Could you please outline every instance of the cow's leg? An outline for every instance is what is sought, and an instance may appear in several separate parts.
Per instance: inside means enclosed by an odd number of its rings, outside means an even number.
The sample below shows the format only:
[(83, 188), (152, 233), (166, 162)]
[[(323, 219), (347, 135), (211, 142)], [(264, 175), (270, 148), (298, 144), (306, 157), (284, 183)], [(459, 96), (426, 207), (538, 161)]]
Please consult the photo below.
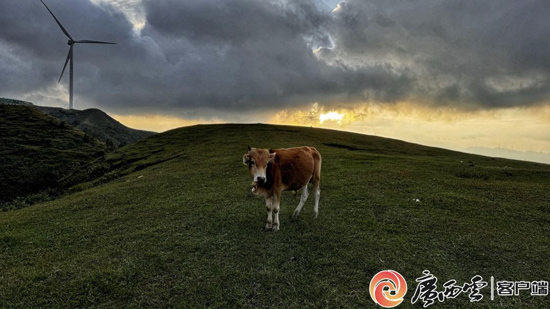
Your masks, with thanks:
[(293, 214), (293, 218), (297, 218), (299, 215), (303, 206), (307, 199), (309, 194), (308, 192), (307, 183), (306, 185), (302, 187), (302, 192), (299, 204), (298, 205)]
[(315, 195), (314, 213), (313, 217), (314, 219), (317, 218), (318, 214), (319, 201), (320, 197), (320, 189), (319, 183), (320, 181), (318, 179), (313, 181), (313, 188)]
[(272, 228), (272, 219), (273, 201), (273, 197), (268, 197), (264, 200), (266, 200), (267, 220), (267, 224), (266, 222), (265, 230), (271, 230)]
[(273, 228), (272, 228), (274, 232), (278, 231), (280, 227), (279, 217), (280, 203), (281, 192), (277, 193), (275, 193), (273, 197), (273, 205), (274, 219)]

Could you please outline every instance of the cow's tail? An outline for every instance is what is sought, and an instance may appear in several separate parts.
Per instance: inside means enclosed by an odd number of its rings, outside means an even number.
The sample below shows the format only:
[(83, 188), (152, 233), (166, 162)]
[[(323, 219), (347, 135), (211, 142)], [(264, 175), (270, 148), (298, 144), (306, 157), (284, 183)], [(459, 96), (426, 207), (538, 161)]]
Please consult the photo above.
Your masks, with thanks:
[(314, 148), (313, 147), (314, 169), (312, 177), (313, 188), (313, 192), (315, 196), (314, 213), (314, 218), (317, 218), (318, 214), (318, 210), (320, 194), (320, 186), (321, 172), (321, 168), (322, 158), (319, 152)]
[(314, 163), (314, 167), (311, 179), (310, 178), (310, 183), (313, 183), (314, 187), (314, 188), (318, 189), (321, 175), (321, 168), (322, 158), (320, 154), (314, 147), (310, 147), (312, 151), (312, 155)]

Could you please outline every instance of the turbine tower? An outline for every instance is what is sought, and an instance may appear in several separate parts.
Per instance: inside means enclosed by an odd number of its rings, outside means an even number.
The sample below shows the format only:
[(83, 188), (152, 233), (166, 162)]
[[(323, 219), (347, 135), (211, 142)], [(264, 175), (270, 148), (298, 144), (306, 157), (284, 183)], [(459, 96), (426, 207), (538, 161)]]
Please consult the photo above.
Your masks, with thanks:
[(67, 43), (70, 47), (61, 75), (58, 82), (60, 82), (68, 62), (70, 61), (70, 96), (69, 109), (73, 109), (73, 59), (74, 61), (73, 52), (73, 48), (74, 44), (79, 43), (103, 44), (117, 44), (115, 43), (98, 41), (86, 40), (81, 40), (75, 41), (66, 30), (52, 12), (46, 5), (43, 0), (40, 0), (42, 3), (50, 13), (59, 26), (63, 33), (67, 36), (68, 40)]

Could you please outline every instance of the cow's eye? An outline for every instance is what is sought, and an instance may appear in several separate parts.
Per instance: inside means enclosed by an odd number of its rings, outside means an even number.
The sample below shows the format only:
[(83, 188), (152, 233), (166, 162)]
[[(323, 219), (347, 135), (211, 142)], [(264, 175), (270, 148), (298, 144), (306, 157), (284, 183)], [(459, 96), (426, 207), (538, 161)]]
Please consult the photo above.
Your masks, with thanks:
[(256, 163), (254, 161), (250, 161), (250, 165), (254, 165)]

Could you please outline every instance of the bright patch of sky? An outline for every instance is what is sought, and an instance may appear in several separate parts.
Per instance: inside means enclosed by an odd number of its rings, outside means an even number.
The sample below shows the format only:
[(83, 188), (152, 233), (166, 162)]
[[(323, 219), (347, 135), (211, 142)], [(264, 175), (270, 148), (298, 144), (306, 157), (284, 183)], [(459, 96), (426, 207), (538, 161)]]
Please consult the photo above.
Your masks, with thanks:
[(112, 8), (122, 13), (126, 18), (133, 26), (137, 34), (145, 26), (146, 22), (146, 17), (143, 8), (141, 0), (91, 0), (91, 2), (97, 5), (102, 8)]

